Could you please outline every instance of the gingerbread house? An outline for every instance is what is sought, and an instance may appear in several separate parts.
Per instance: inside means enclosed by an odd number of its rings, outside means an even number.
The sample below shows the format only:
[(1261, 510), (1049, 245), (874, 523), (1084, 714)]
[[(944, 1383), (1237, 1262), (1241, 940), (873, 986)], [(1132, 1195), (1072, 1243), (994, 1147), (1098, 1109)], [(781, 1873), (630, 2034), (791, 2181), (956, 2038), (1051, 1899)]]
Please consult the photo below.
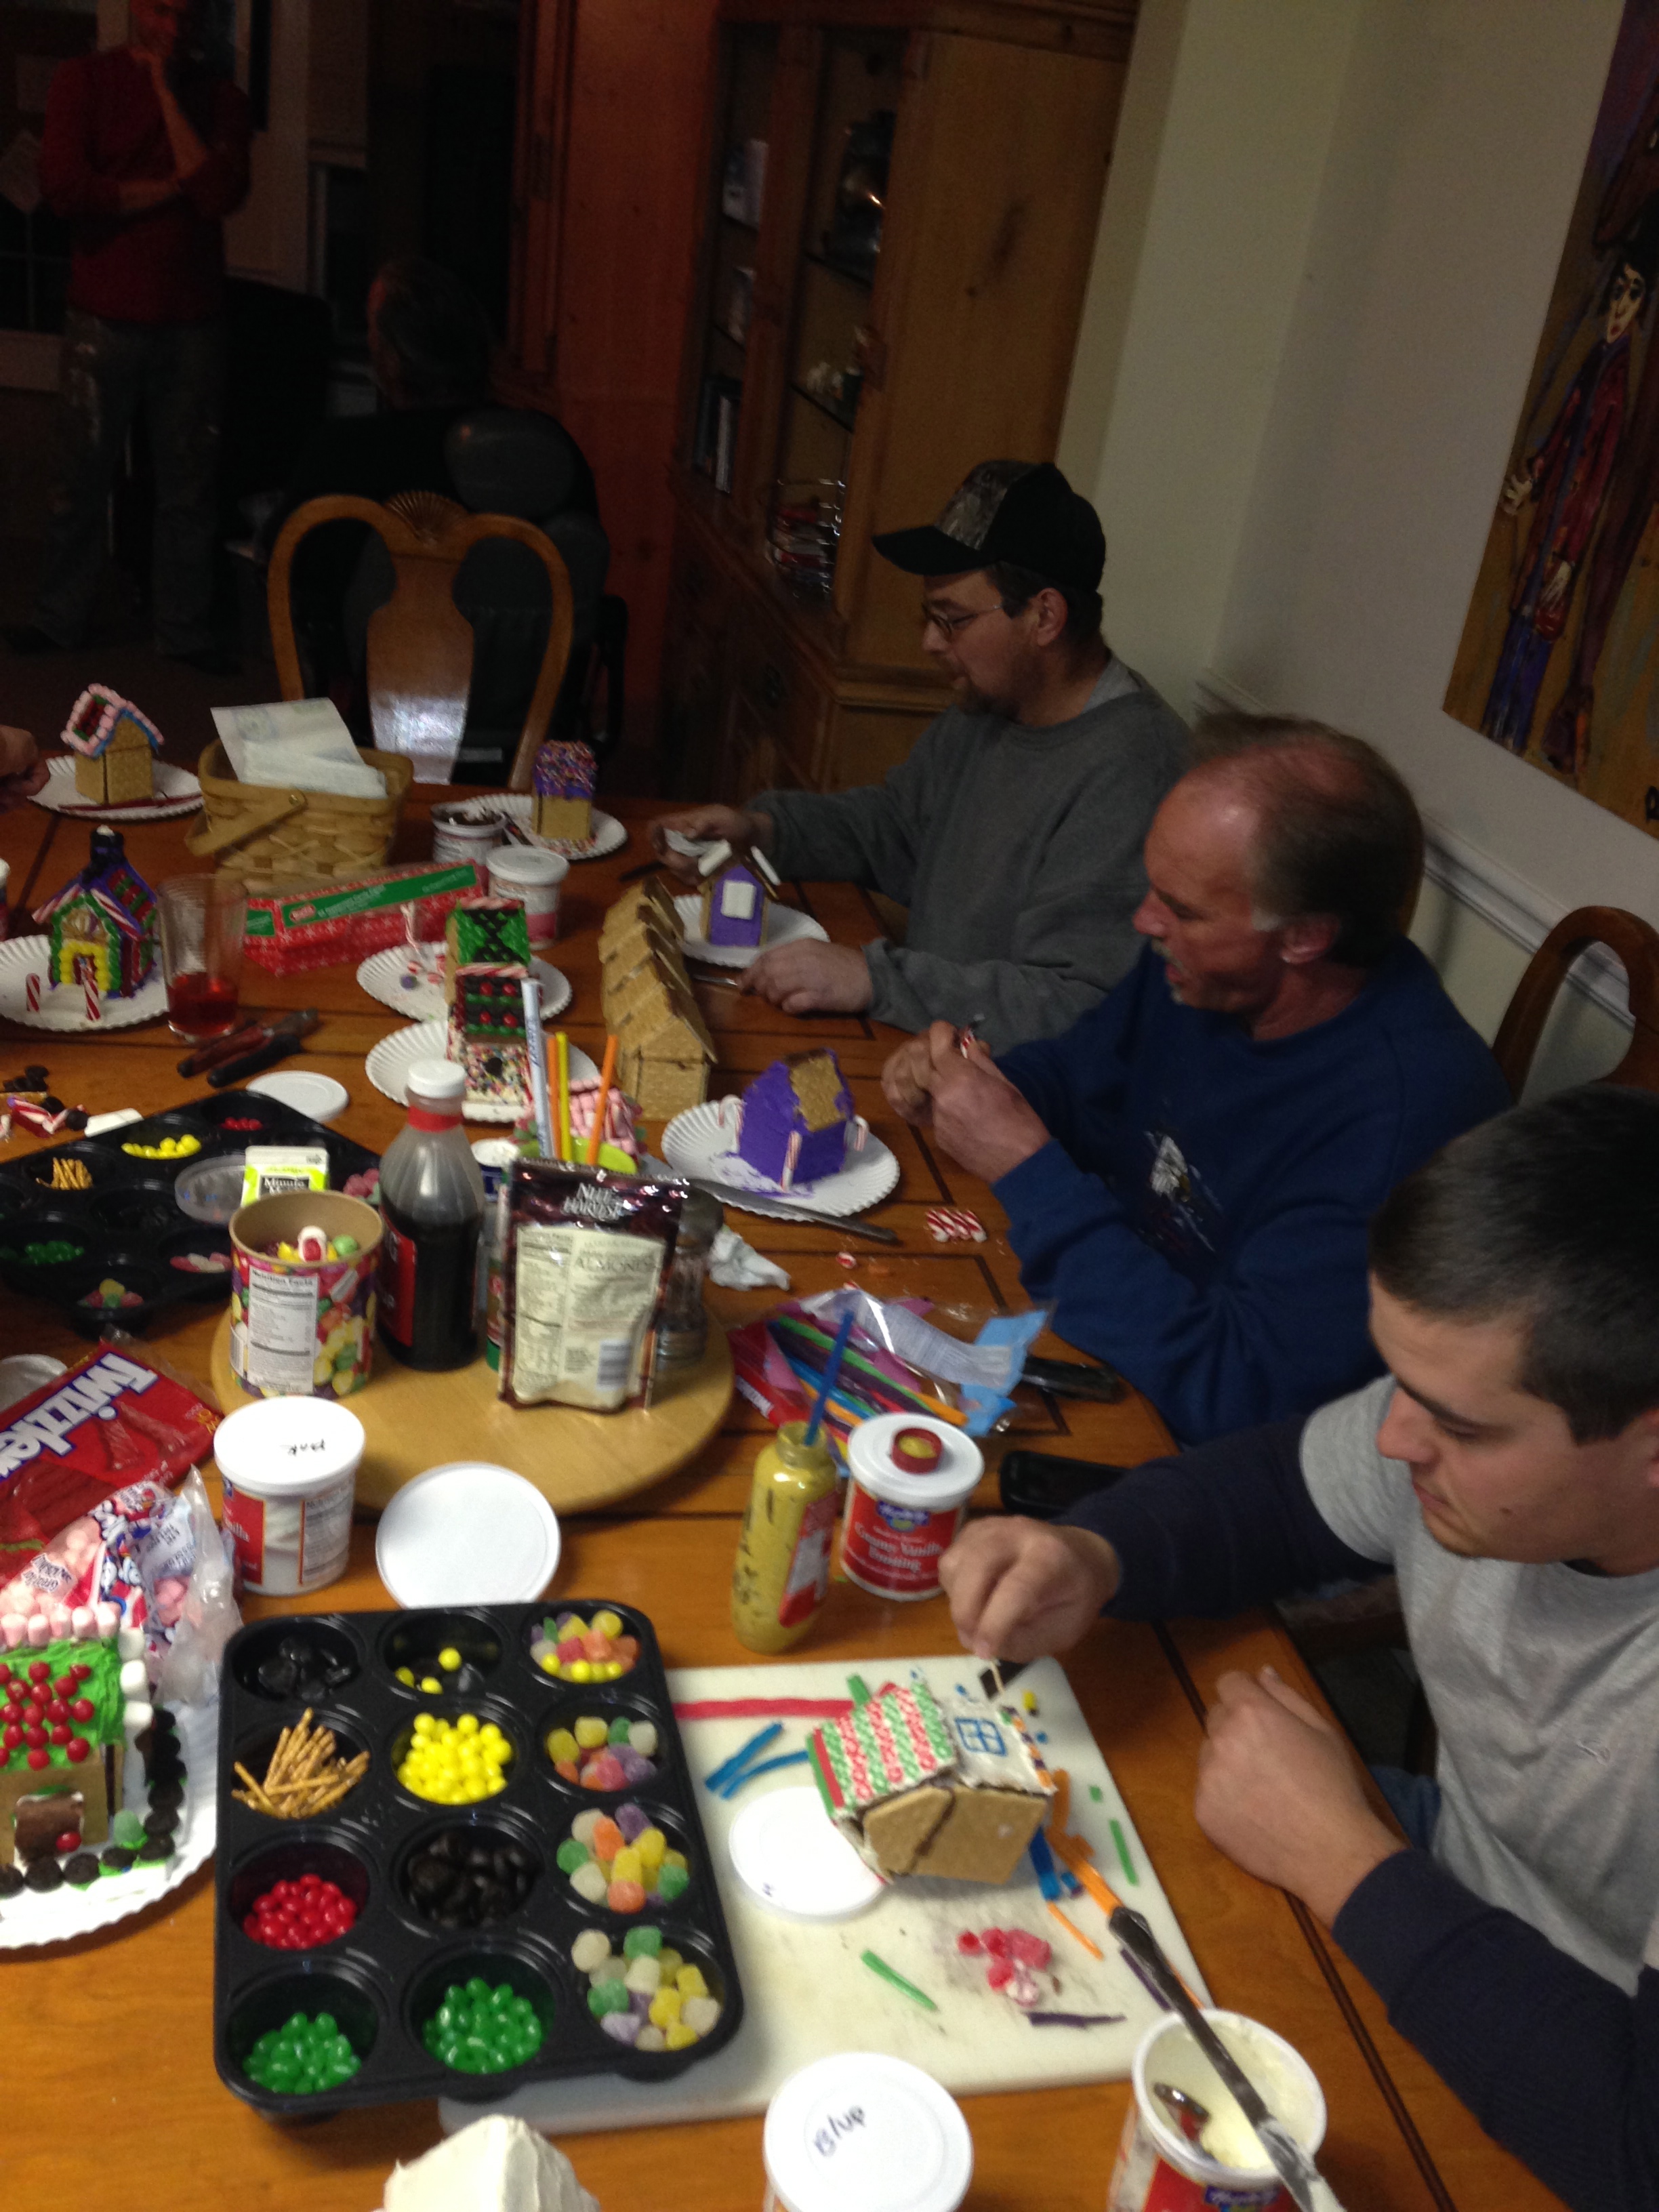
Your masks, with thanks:
[(699, 875), (702, 881), (701, 935), (709, 945), (757, 949), (763, 939), (767, 906), (781, 887), (781, 878), (759, 848), (750, 845), (738, 849), (724, 840), (711, 847), (699, 862)]
[(468, 1103), (523, 1107), (531, 1098), (530, 1066), (522, 989), (528, 970), (521, 964), (472, 963), (450, 967), (446, 982), (449, 997), (446, 1057), (464, 1068)]
[(920, 1678), (908, 1686), (887, 1686), (872, 1698), (813, 1730), (807, 1740), (812, 1774), (830, 1817), (876, 1870), (890, 1878), (917, 1875), (994, 1883), (1008, 1881), (1046, 1816), (1055, 1786), (1025, 1725), (1012, 1710), (963, 1696), (942, 1704)]
[(75, 784), (82, 799), (106, 805), (137, 802), (155, 796), (153, 765), (162, 743), (159, 732), (137, 707), (102, 684), (92, 684), (77, 697), (62, 734), (62, 740), (75, 756)]
[(591, 747), (580, 740), (549, 741), (538, 749), (534, 765), (534, 828), (538, 836), (566, 842), (586, 845), (592, 836), (592, 800), (597, 775), (597, 761)]
[(157, 947), (156, 902), (153, 892), (127, 862), (120, 833), (101, 827), (93, 830), (91, 855), (86, 868), (33, 914), (35, 921), (46, 927), (49, 938), (47, 970), (50, 987), (91, 988), (100, 997), (131, 998), (143, 988), (155, 967)]
[(107, 1605), (63, 1615), (52, 1633), (36, 1636), (27, 1632), (48, 1630), (48, 1618), (5, 1623), (7, 1648), (0, 1656), (0, 1686), (17, 1742), (0, 1748), (0, 1865), (28, 1864), (108, 1839), (110, 1818), (120, 1808), (129, 1700), (136, 1719), (149, 1716), (141, 1631), (120, 1631), (118, 1608)]
[(501, 967), (514, 965), (527, 970), (532, 957), (525, 908), (520, 900), (483, 895), (460, 899), (450, 910), (446, 921), (447, 969), (446, 997), (453, 1001), (453, 978), (460, 969), (477, 966)]
[(861, 1150), (868, 1131), (854, 1113), (853, 1100), (834, 1052), (822, 1048), (774, 1061), (742, 1094), (737, 1151), (748, 1165), (783, 1189), (807, 1186), (842, 1170), (848, 1149)]

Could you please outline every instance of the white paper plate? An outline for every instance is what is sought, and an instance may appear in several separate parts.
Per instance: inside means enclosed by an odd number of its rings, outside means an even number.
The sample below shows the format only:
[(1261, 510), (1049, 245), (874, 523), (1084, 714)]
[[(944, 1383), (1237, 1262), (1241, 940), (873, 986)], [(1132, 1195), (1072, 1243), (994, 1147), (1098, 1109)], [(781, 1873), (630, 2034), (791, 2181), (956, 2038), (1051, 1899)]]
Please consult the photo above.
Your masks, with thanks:
[(592, 834), (586, 842), (544, 837), (533, 831), (534, 799), (531, 794), (501, 793), (483, 796), (471, 801), (441, 801), (466, 819), (476, 821), (502, 817), (514, 819), (528, 833), (537, 845), (577, 862), (605, 857), (623, 848), (628, 842), (628, 830), (621, 821), (595, 806), (592, 813)]
[(250, 1093), (274, 1099), (322, 1124), (331, 1123), (349, 1103), (349, 1092), (336, 1079), (314, 1071), (278, 1068), (254, 1077), (244, 1086)]
[[(359, 985), (374, 998), (410, 1019), (422, 1022), (446, 1016), (442, 986), (417, 977), (405, 948), (393, 945), (371, 956), (360, 965), (356, 976)], [(542, 983), (544, 1020), (550, 1020), (568, 1006), (574, 992), (567, 976), (544, 959), (532, 958), (532, 972)]]
[[(159, 959), (141, 990), (131, 998), (104, 1000), (100, 1020), (94, 1023), (88, 1019), (83, 990), (72, 986), (47, 987), (49, 939), (42, 934), (0, 941), (0, 1015), (30, 1028), (62, 1033), (95, 1033), (142, 1024), (166, 1017), (166, 989)], [(30, 1011), (27, 1005), (27, 977), (32, 974), (40, 977), (39, 1010)]]
[(696, 933), (701, 925), (701, 897), (694, 893), (677, 896), (674, 907), (685, 935), (684, 950), (686, 958), (716, 965), (741, 969), (751, 964), (760, 951), (797, 941), (810, 940), (829, 941), (827, 931), (814, 919), (796, 908), (772, 901), (767, 903), (762, 946), (758, 948), (709, 945)]
[(560, 1523), (546, 1498), (522, 1476), (490, 1462), (447, 1462), (425, 1472), (398, 1492), (380, 1516), (376, 1539), (376, 1570), (396, 1603), (403, 1608), (527, 1602), (540, 1597), (556, 1573), (561, 1548)]
[(33, 802), (46, 810), (92, 822), (139, 823), (185, 816), (201, 807), (202, 799), (198, 777), (186, 769), (156, 762), (153, 763), (154, 799), (118, 805), (103, 805), (83, 799), (75, 784), (76, 755), (61, 755), (48, 759), (49, 781)]
[[(664, 1130), (660, 1147), (663, 1157), (681, 1174), (704, 1176), (760, 1196), (780, 1198), (829, 1218), (844, 1218), (865, 1211), (888, 1195), (899, 1181), (896, 1157), (872, 1133), (867, 1134), (863, 1150), (850, 1156), (850, 1164), (839, 1172), (810, 1185), (794, 1185), (786, 1191), (758, 1173), (734, 1151), (736, 1115), (722, 1125), (719, 1102), (710, 1101), (676, 1115)], [(734, 1196), (729, 1202), (741, 1207), (742, 1198)]]
[(887, 1886), (830, 1820), (817, 1788), (811, 1786), (778, 1788), (747, 1804), (734, 1820), (726, 1841), (733, 1868), (747, 1889), (769, 1909), (788, 1919), (821, 1923), (849, 1918), (867, 1908)]
[(0, 1902), (0, 1952), (67, 1941), (104, 1929), (143, 1911), (179, 1886), (213, 1854), (216, 1834), (216, 1772), (219, 1710), (217, 1699), (203, 1707), (173, 1707), (185, 1769), (185, 1791), (173, 1858), (156, 1866), (135, 1866), (124, 1875), (100, 1877), (85, 1891), (65, 1887), (42, 1896), (27, 1890), (15, 1899)]
[[(406, 1085), (410, 1069), (419, 1059), (447, 1059), (447, 1025), (441, 1019), (411, 1025), (380, 1040), (369, 1052), (365, 1070), (375, 1088), (400, 1105), (406, 1103)], [(465, 1116), (467, 1121), (509, 1124), (519, 1120), (522, 1109), (506, 1104), (467, 1103)], [(569, 1071), (572, 1082), (597, 1081), (600, 1071), (591, 1058), (573, 1043), (569, 1049)]]

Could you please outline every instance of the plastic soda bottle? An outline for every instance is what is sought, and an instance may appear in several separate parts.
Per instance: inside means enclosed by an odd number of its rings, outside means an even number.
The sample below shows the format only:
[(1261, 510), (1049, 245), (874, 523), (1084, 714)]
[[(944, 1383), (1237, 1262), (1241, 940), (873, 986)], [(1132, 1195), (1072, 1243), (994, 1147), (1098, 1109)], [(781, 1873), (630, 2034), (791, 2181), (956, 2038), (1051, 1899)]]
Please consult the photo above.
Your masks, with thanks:
[(753, 1651), (769, 1655), (787, 1650), (803, 1639), (826, 1597), (831, 1543), (836, 1516), (838, 1478), (834, 1461), (822, 1438), (808, 1445), (805, 1422), (785, 1425), (762, 1450), (757, 1461), (734, 1566), (732, 1605), (732, 1626), (738, 1640)]
[(478, 1353), (476, 1282), (485, 1197), (483, 1176), (462, 1130), (465, 1078), (459, 1066), (438, 1059), (416, 1061), (407, 1079), (408, 1124), (383, 1156), (379, 1188), (383, 1226), (377, 1285), (379, 1337), (390, 1352), (410, 1367), (436, 1371), (465, 1365)]

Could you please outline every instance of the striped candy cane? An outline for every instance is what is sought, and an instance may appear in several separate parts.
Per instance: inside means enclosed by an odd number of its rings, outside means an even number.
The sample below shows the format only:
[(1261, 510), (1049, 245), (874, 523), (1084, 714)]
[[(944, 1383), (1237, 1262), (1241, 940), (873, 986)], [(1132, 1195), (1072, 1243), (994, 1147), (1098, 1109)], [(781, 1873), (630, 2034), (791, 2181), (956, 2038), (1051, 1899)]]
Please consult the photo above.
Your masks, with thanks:
[(101, 1022), (102, 1007), (100, 1000), (94, 981), (89, 976), (84, 982), (85, 1003), (87, 1017), (89, 1023), (95, 1024)]
[(26, 987), (26, 1000), (27, 1010), (31, 1012), (38, 1012), (40, 1007), (41, 979), (39, 972), (32, 971), (27, 975)]

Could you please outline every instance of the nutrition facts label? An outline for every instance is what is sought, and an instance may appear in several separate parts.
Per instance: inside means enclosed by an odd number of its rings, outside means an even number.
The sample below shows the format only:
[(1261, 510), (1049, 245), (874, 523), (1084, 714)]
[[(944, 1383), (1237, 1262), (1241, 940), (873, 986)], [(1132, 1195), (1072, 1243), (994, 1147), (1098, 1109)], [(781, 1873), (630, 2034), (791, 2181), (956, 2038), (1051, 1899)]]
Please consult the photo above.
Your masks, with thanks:
[(636, 1385), (641, 1352), (655, 1302), (664, 1249), (659, 1240), (562, 1224), (525, 1224), (517, 1231), (513, 1355), (514, 1390), (524, 1398), (540, 1393), (579, 1406), (609, 1411), (624, 1404)]
[(311, 1392), (317, 1352), (318, 1284), (315, 1276), (268, 1273), (256, 1268), (249, 1275), (246, 1332), (246, 1382), (302, 1395)]

